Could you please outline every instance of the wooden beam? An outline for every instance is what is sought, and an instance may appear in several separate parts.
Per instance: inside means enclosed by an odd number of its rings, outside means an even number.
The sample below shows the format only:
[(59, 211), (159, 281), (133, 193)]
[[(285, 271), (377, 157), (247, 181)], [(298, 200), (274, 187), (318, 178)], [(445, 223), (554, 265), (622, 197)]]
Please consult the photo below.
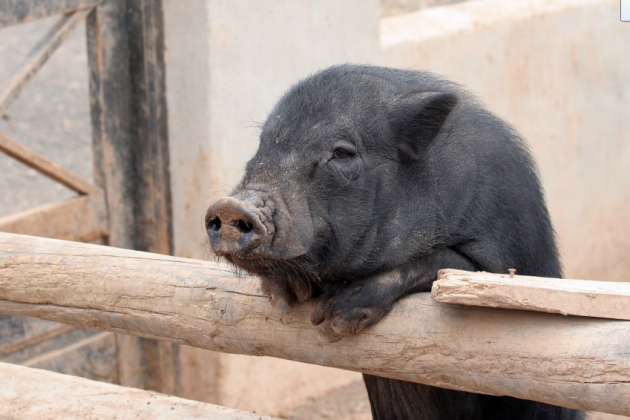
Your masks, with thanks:
[(0, 359), (9, 355), (16, 353), (33, 346), (37, 345), (65, 334), (77, 328), (67, 325), (58, 325), (40, 334), (38, 334), (20, 341), (0, 346)]
[(81, 194), (88, 194), (91, 192), (101, 190), (77, 175), (53, 162), (44, 156), (38, 153), (1, 133), (0, 134), (0, 151), (32, 168), (67, 187)]
[(7, 26), (44, 18), (81, 9), (93, 7), (100, 3), (100, 0), (3, 0), (0, 4), (0, 28)]
[(36, 208), (0, 219), (0, 231), (75, 241), (89, 241), (107, 236), (107, 226), (104, 193), (99, 190), (89, 195), (76, 198), (59, 203), (51, 204)]
[(63, 16), (44, 36), (33, 48), (21, 64), (17, 66), (8, 80), (0, 84), (0, 116), (2, 116), (10, 105), (19, 95), (37, 72), (54, 52), (70, 34), (73, 29), (88, 15), (90, 9), (84, 9)]
[(109, 208), (110, 244), (114, 246), (166, 254), (172, 253), (169, 163), (163, 49), (163, 32), (161, 0), (130, 0), (126, 2), (107, 0), (89, 16), (87, 25), (89, 46), (91, 111), (96, 183), (106, 191)]
[(127, 0), (127, 14), (129, 33), (129, 71), (131, 79), (131, 114), (132, 154), (137, 159), (134, 165), (136, 176), (135, 204), (140, 211), (136, 211), (136, 225), (140, 227), (136, 249), (163, 254), (172, 254), (172, 242), (171, 203), (166, 94), (164, 52), (164, 31), (162, 5), (162, 0)]
[(137, 389), (128, 388), (57, 373), (15, 365), (0, 363), (0, 376), (3, 381), (0, 390), (0, 417), (9, 420), (52, 420), (94, 418), (109, 420), (124, 418), (131, 418), (139, 420), (186, 420), (201, 419), (226, 420), (272, 420), (272, 418), (213, 405)]
[[(104, 0), (89, 16), (87, 22), (88, 55), (90, 67), (90, 99), (96, 184), (105, 190), (108, 207), (109, 245), (166, 254), (172, 253), (172, 236), (169, 175), (163, 52), (163, 33), (161, 0)], [(121, 384), (136, 387), (177, 394), (179, 369), (178, 350), (173, 343), (169, 343), (118, 337)]]
[(513, 276), (481, 272), (475, 273), (465, 271), (448, 269), (439, 271), (438, 279), (433, 285), (431, 294), (435, 300), (446, 303), (499, 308), (525, 310), (571, 315), (626, 320), (630, 320), (630, 283), (532, 277), (528, 276)]
[(495, 395), (504, 395), (585, 410), (630, 415), (630, 322), (561, 316), (540, 313), (448, 305), (433, 301), (429, 294), (417, 294), (401, 300), (379, 323), (356, 336), (331, 344), (322, 341), (310, 320), (313, 304), (307, 303), (284, 310), (272, 307), (260, 290), (259, 281), (254, 278), (239, 278), (214, 263), (91, 245), (0, 233), (0, 312), (41, 318), (78, 326), (166, 340), (222, 352), (276, 357), (334, 367), (458, 390)]

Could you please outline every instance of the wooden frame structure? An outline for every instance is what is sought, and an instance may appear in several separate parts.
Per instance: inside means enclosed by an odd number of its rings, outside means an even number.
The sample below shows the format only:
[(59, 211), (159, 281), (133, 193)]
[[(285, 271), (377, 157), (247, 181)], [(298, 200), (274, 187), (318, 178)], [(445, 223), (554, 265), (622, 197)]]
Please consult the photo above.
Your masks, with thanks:
[[(78, 198), (37, 208), (0, 219), (0, 231), (77, 241), (101, 241), (113, 246), (168, 254), (172, 254), (172, 236), (165, 91), (163, 26), (161, 0), (10, 0), (0, 3), (0, 28), (61, 14), (58, 20), (17, 67), (7, 81), (0, 81), (0, 116), (4, 113), (54, 52), (81, 22), (86, 21), (95, 183), (90, 183), (0, 132), (0, 151), (10, 156), (78, 193)], [(117, 368), (116, 383), (174, 394), (178, 392), (178, 349), (176, 345), (150, 340), (110, 335), (102, 340), (115, 343)], [(0, 339), (0, 355), (9, 355), (71, 332), (64, 326), (49, 328), (37, 335), (16, 342), (4, 343)]]
[[(258, 279), (237, 277), (214, 263), (77, 243), (0, 233), (0, 313), (26, 315), (100, 330), (120, 332), (165, 340), (222, 352), (276, 357), (351, 370), (463, 391), (516, 397), (579, 409), (630, 416), (630, 322), (520, 311), (450, 305), (436, 302), (426, 292), (402, 299), (379, 323), (357, 335), (332, 344), (322, 341), (309, 319), (314, 305), (306, 303), (283, 310), (273, 307), (261, 292)], [(630, 285), (620, 285), (621, 295), (628, 296)], [(74, 293), (66, 293), (70, 283)]]

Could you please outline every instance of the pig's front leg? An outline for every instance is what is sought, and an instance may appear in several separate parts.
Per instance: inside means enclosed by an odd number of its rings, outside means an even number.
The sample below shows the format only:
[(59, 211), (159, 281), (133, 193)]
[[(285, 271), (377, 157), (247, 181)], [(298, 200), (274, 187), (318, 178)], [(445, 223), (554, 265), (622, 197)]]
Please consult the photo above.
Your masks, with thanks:
[(411, 293), (429, 291), (432, 283), (437, 277), (437, 271), (444, 268), (451, 268), (474, 271), (474, 267), (468, 259), (460, 254), (450, 249), (439, 250), (406, 265), (377, 275), (352, 282), (334, 283), (323, 295), (312, 316), (313, 325), (321, 325), (320, 334), (330, 342), (338, 341), (351, 334), (357, 334), (367, 327), (377, 322), (389, 311), (397, 300)]

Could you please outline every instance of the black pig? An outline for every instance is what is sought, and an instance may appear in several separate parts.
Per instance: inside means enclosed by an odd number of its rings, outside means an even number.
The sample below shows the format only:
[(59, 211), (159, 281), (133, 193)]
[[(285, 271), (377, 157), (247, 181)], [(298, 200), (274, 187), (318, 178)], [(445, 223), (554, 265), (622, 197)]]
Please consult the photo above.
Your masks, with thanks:
[[(206, 225), (213, 251), (233, 264), (263, 278), (263, 288), (275, 303), (289, 304), (313, 298), (320, 299), (311, 319), (330, 342), (359, 332), (384, 316), (398, 299), (411, 293), (428, 291), (441, 267), (504, 273), (514, 267), (522, 275), (561, 277), (555, 240), (535, 168), (525, 143), (515, 130), (488, 111), (460, 87), (429, 73), (356, 65), (341, 65), (324, 70), (298, 83), (283, 96), (263, 125), (258, 153), (248, 162), (245, 176), (230, 197), (219, 200), (207, 210)], [(479, 395), (364, 375), (374, 419), (582, 419), (582, 412), (512, 398)]]

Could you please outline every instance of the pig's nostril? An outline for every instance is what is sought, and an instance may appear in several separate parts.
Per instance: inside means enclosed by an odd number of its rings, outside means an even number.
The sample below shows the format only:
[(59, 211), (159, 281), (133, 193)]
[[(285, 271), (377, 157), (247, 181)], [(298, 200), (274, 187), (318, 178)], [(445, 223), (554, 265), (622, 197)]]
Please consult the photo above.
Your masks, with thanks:
[(219, 231), (221, 228), (221, 220), (217, 217), (218, 218), (211, 219), (207, 224), (207, 228), (208, 230)]
[(241, 219), (240, 218), (237, 222), (236, 227), (241, 233), (246, 234), (250, 233), (253, 229), (253, 225), (251, 222), (247, 222)]

